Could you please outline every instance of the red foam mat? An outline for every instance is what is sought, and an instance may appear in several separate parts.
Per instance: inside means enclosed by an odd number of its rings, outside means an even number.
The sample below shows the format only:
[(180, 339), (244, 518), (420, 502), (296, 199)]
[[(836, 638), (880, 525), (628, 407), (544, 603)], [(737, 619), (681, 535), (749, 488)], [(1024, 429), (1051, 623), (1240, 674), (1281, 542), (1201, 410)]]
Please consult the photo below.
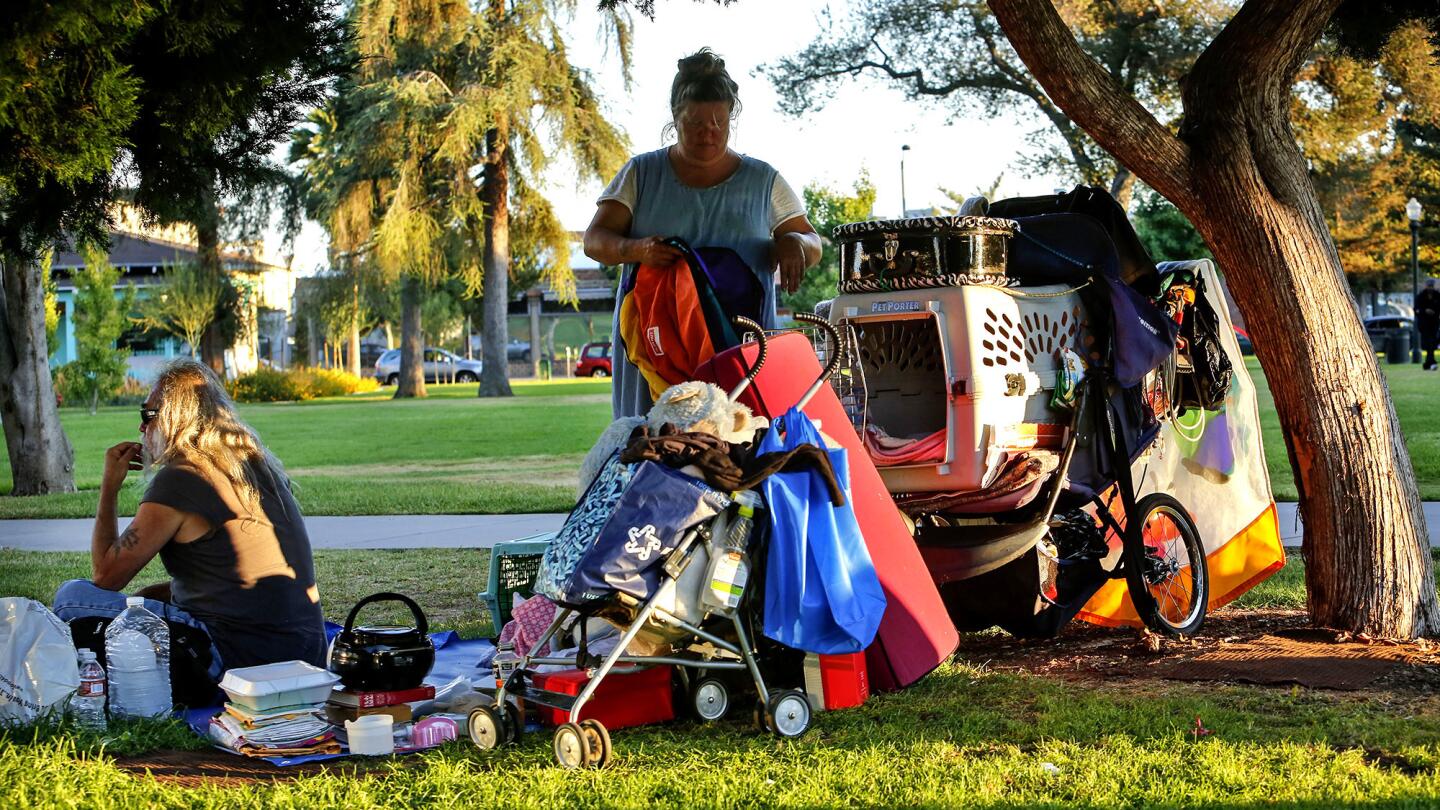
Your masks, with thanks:
[[(827, 434), (848, 450), (853, 507), (887, 599), (887, 608), (875, 641), (867, 651), (870, 685), (876, 691), (893, 691), (915, 683), (946, 660), (959, 645), (958, 634), (915, 543), (832, 388), (824, 385), (803, 410)], [(757, 413), (767, 417), (779, 416), (795, 404), (823, 371), (807, 338), (799, 333), (788, 333), (770, 339), (767, 359), (757, 378), (739, 399)], [(718, 354), (696, 371), (696, 379), (712, 382), (729, 391), (740, 381), (759, 353), (757, 344), (747, 344)]]

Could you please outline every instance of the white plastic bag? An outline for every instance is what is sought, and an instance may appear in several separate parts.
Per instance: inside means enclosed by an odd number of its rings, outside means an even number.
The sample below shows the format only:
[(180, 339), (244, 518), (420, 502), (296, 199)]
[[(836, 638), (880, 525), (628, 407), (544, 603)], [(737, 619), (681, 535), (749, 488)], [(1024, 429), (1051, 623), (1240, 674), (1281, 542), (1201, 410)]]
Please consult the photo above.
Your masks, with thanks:
[(79, 687), (79, 670), (77, 656), (68, 626), (41, 603), (20, 597), (0, 597), (0, 724), (20, 724), (32, 722), (52, 709), (63, 710), (65, 701)]

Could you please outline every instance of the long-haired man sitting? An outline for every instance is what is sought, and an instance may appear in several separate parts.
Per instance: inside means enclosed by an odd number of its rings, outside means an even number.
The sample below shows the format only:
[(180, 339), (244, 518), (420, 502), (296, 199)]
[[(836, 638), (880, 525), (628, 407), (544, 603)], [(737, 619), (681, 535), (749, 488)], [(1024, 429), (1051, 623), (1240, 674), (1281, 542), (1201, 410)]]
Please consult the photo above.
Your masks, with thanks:
[[(141, 409), (140, 442), (121, 442), (107, 451), (91, 548), (93, 581), (73, 580), (63, 584), (56, 593), (54, 611), (62, 619), (115, 616), (126, 606), (123, 590), (158, 553), (171, 581), (141, 589), (148, 609), (169, 621), (205, 629), (213, 641), (212, 679), (225, 669), (296, 659), (324, 666), (325, 635), (309, 540), (283, 467), (238, 415), (222, 384), (208, 368), (192, 360), (179, 360), (165, 367)], [(123, 532), (118, 531), (115, 501), (129, 470), (143, 470), (151, 477), (135, 515)]]

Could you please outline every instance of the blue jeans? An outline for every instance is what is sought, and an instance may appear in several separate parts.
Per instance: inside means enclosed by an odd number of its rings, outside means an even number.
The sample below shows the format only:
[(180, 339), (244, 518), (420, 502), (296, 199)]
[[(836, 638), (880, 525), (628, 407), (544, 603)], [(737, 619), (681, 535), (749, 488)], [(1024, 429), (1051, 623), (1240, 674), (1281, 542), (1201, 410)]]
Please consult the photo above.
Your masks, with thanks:
[[(90, 617), (113, 618), (126, 608), (126, 594), (100, 588), (89, 580), (68, 580), (60, 586), (54, 598), (52, 610), (56, 616), (67, 623), (73, 619)], [(213, 642), (213, 636), (204, 623), (175, 606), (168, 603), (146, 598), (144, 602), (145, 608), (168, 622), (182, 624), (202, 630), (212, 639), (211, 648), (212, 659), (209, 672), (212, 681), (218, 682), (224, 669), (220, 654)]]

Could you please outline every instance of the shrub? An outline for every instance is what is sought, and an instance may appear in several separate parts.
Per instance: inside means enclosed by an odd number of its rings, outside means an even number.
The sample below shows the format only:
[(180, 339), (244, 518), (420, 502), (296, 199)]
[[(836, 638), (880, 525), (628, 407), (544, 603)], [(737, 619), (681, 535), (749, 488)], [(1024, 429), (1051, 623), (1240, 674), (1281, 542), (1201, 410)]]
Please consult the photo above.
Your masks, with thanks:
[(239, 377), (227, 385), (231, 395), (236, 401), (249, 403), (262, 402), (297, 401), (310, 398), (307, 387), (300, 381), (294, 373), (268, 368), (261, 368), (256, 371)]
[[(92, 388), (77, 364), (73, 362), (59, 366), (52, 370), (53, 385), (60, 407), (89, 407)], [(133, 377), (126, 375), (118, 391), (101, 398), (98, 404), (102, 406), (140, 406), (149, 395), (150, 386)]]
[(238, 402), (259, 402), (298, 401), (324, 397), (333, 397), (376, 390), (379, 383), (374, 379), (358, 377), (340, 370), (324, 368), (281, 370), (263, 368), (251, 374), (244, 375), (228, 385), (232, 395)]
[(308, 370), (310, 395), (315, 398), (341, 396), (355, 393), (371, 391), (378, 389), (378, 381), (372, 378), (359, 377), (338, 369), (313, 368)]

